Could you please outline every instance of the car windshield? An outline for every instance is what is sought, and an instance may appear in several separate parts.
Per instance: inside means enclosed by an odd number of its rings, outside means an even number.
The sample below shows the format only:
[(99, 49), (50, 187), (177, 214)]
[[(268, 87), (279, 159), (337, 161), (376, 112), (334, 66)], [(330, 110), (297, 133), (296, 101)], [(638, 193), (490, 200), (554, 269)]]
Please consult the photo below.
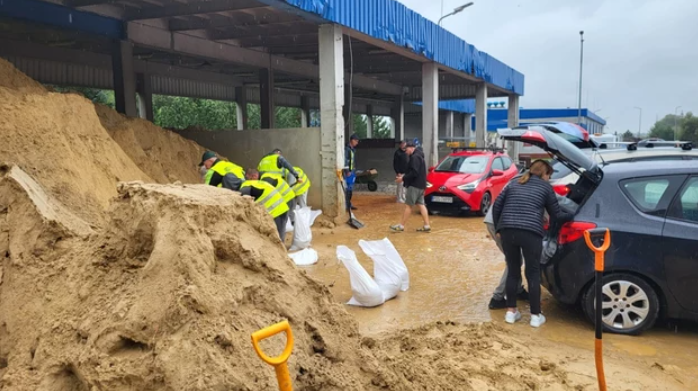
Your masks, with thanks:
[(485, 156), (449, 156), (439, 164), (435, 171), (440, 172), (451, 172), (473, 174), (483, 173), (485, 170), (489, 161), (489, 157)]

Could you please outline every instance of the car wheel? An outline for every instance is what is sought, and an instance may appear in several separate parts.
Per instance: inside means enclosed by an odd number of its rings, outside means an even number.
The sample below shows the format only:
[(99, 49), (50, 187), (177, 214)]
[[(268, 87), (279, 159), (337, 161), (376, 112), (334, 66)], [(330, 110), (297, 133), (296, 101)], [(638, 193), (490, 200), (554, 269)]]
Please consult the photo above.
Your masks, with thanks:
[(480, 205), (480, 209), (477, 213), (481, 216), (486, 216), (487, 213), (492, 204), (492, 197), (490, 193), (486, 191), (482, 198)]
[[(602, 318), (605, 331), (620, 334), (636, 335), (651, 328), (659, 317), (659, 302), (657, 294), (653, 288), (643, 279), (632, 275), (624, 274), (614, 274), (603, 277), (603, 295)], [(593, 324), (595, 315), (595, 291), (593, 282), (585, 293), (582, 302), (584, 312)]]

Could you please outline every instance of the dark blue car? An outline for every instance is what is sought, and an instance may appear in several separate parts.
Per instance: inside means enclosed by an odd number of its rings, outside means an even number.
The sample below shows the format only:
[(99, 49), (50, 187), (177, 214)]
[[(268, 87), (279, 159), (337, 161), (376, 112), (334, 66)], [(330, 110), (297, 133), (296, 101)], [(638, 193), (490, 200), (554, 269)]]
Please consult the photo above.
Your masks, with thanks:
[(598, 227), (609, 228), (612, 233), (611, 246), (606, 255), (606, 265), (603, 283), (603, 320), (606, 331), (624, 334), (637, 334), (651, 327), (659, 317), (698, 321), (698, 161), (658, 161), (611, 163), (600, 167), (571, 144), (545, 129), (508, 130), (500, 133), (505, 139), (534, 144), (546, 150), (581, 177), (572, 187), (567, 197), (575, 215), (572, 221), (557, 227), (550, 227), (542, 260), (542, 284), (561, 302), (571, 304), (579, 303), (592, 322), (595, 308), (593, 287), (594, 269), (593, 254), (587, 247), (583, 238), (584, 230)]

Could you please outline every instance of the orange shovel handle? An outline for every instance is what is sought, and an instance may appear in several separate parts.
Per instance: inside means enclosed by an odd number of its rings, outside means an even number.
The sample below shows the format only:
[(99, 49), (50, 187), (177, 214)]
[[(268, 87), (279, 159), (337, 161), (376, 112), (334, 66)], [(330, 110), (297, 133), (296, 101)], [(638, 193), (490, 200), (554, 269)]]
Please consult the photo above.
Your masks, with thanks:
[[(258, 331), (251, 335), (253, 345), (256, 352), (261, 359), (272, 366), (276, 366), (285, 363), (292, 353), (294, 341), (292, 332), (289, 324), (287, 320), (281, 322)], [(266, 355), (261, 349), (259, 342), (264, 339), (271, 337), (282, 332), (286, 333), (287, 340), (285, 349), (281, 355), (273, 358)]]
[(592, 235), (600, 232), (593, 232), (593, 230), (588, 230), (584, 232), (584, 237), (587, 245), (595, 254), (595, 271), (604, 271), (604, 256), (605, 252), (609, 249), (611, 244), (610, 231), (609, 229), (604, 229), (604, 238), (603, 243), (600, 248), (593, 245), (592, 239)]

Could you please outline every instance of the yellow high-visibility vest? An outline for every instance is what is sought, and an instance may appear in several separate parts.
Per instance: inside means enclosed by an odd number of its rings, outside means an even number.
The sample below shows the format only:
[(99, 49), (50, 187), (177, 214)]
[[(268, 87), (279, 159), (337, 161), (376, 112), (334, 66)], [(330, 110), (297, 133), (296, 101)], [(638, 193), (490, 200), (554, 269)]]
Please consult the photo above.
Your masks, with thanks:
[[(206, 173), (204, 180), (206, 185), (209, 185), (211, 180), (214, 173), (218, 173), (219, 175), (224, 176), (228, 174), (232, 174), (241, 180), (244, 180), (245, 176), (243, 168), (233, 163), (228, 161), (218, 160)], [(222, 183), (217, 185), (222, 188)]]
[(271, 154), (264, 157), (260, 162), (257, 169), (261, 174), (266, 173), (278, 175), (285, 177), (286, 173), (286, 170), (278, 167), (278, 161), (279, 155), (275, 154)]
[(311, 183), (309, 179), (302, 169), (298, 167), (294, 167), (294, 169), (299, 175), (298, 181), (292, 186), (292, 189), (297, 197), (304, 194), (310, 189)]
[(275, 174), (266, 173), (262, 175), (260, 179), (270, 178), (277, 180), (277, 184), (276, 189), (287, 203), (294, 199), (296, 195), (292, 189), (284, 179), (281, 175)]
[(247, 180), (241, 185), (241, 189), (248, 187), (252, 187), (262, 191), (262, 195), (255, 200), (255, 202), (261, 204), (274, 219), (289, 211), (287, 203), (275, 188), (269, 183), (259, 180)]

